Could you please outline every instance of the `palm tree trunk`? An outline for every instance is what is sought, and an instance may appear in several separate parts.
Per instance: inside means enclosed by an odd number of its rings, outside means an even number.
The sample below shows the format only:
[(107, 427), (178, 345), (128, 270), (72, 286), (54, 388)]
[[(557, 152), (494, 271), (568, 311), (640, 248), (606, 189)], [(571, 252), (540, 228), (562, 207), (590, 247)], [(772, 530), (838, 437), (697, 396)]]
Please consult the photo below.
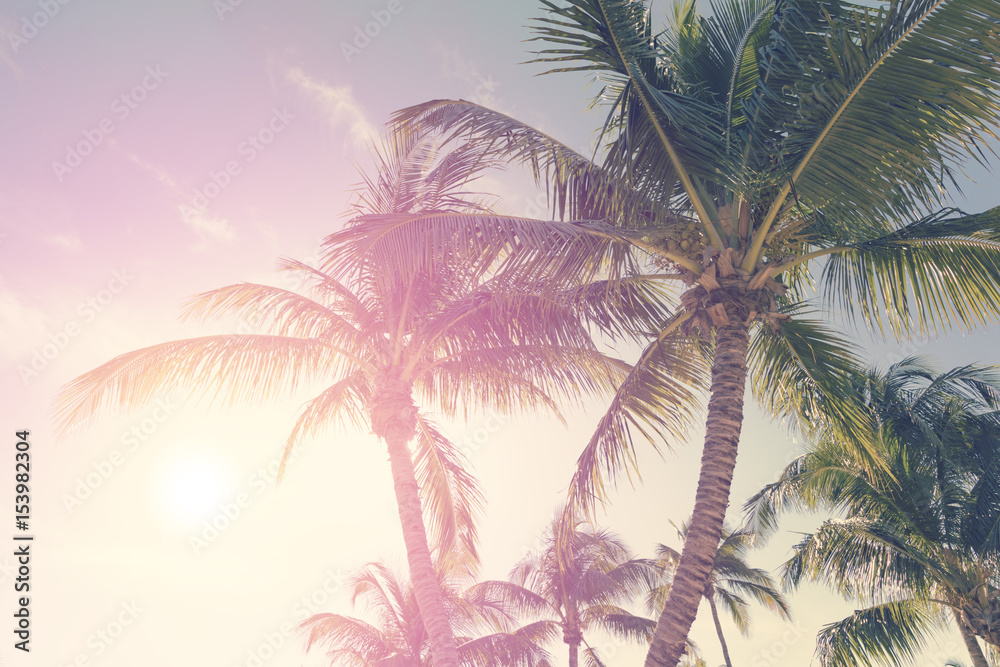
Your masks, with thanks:
[(408, 444), (415, 434), (417, 410), (412, 398), (412, 385), (403, 379), (400, 367), (391, 366), (382, 369), (376, 379), (370, 406), (372, 430), (386, 442), (390, 461), (397, 505), (403, 532), (411, 581), (423, 624), (428, 636), (431, 653), (435, 667), (460, 667), (456, 643), (444, 605), (440, 585), (432, 560), (424, 524), (417, 480)]
[(645, 667), (676, 667), (685, 650), (685, 640), (695, 617), (711, 571), (721, 535), (729, 497), (743, 415), (749, 331), (747, 324), (741, 322), (717, 328), (715, 355), (712, 370), (711, 396), (708, 407), (705, 441), (693, 515), (667, 601), (658, 621), (645, 663)]
[(402, 526), (410, 576), (421, 617), (428, 636), (435, 667), (459, 667), (459, 660), (456, 644), (444, 606), (439, 583), (432, 561), (425, 530), (415, 474), (410, 452), (406, 441), (399, 438), (389, 438), (387, 442), (397, 504)]
[(961, 612), (953, 610), (954, 615), (961, 634), (973, 663), (973, 667), (990, 667), (988, 662), (974, 634), (964, 621)]
[(729, 667), (733, 667), (728, 650), (727, 644), (725, 640), (716, 604), (712, 596), (707, 596), (717, 633), (721, 646), (726, 666)]
[[(568, 605), (564, 598), (563, 603), (566, 612), (566, 616), (562, 623), (563, 629), (563, 640), (567, 645), (569, 649), (569, 667), (577, 667), (579, 659), (579, 647), (583, 640), (582, 631), (578, 623), (576, 610), (572, 605)], [(565, 592), (565, 586), (561, 585), (561, 586)]]
[(579, 655), (579, 643), (578, 642), (574, 643), (569, 643), (569, 667), (578, 667)]

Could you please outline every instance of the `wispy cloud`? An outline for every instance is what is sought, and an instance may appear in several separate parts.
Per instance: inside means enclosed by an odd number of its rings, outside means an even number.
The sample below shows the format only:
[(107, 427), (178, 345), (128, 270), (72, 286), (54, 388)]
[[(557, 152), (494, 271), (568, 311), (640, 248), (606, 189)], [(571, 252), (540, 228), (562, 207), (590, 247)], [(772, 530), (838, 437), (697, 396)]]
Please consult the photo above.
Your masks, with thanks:
[(123, 150), (117, 142), (112, 141), (112, 147), (125, 155), (127, 159), (141, 169), (150, 173), (177, 199), (183, 202), (176, 206), (185, 225), (198, 234), (200, 241), (191, 248), (199, 253), (209, 250), (209, 242), (213, 240), (227, 242), (232, 242), (236, 237), (236, 231), (226, 219), (210, 215), (206, 210), (193, 207), (188, 203), (189, 197), (178, 185), (172, 176), (164, 169), (158, 165), (142, 159), (135, 153)]
[(178, 206), (182, 219), (186, 225), (201, 237), (201, 242), (191, 248), (199, 253), (209, 250), (209, 240), (218, 240), (230, 242), (236, 239), (236, 232), (226, 219), (211, 216), (205, 210), (200, 211), (184, 206)]
[(83, 250), (83, 244), (80, 238), (74, 234), (64, 233), (66, 234), (49, 234), (42, 238), (43, 242), (72, 252), (78, 252)]
[(378, 132), (375, 126), (369, 119), (364, 109), (354, 96), (350, 86), (334, 86), (311, 77), (300, 68), (291, 66), (286, 73), (287, 80), (312, 99), (329, 122), (332, 133), (336, 134), (343, 126), (347, 126), (347, 140), (351, 148), (359, 148), (365, 146), (378, 137)]
[(120, 145), (115, 139), (111, 139), (109, 143), (113, 149), (122, 153), (131, 162), (137, 166), (142, 170), (150, 173), (173, 194), (183, 196), (183, 193), (178, 186), (176, 182), (168, 172), (161, 167), (151, 162), (142, 159), (135, 153), (122, 149)]

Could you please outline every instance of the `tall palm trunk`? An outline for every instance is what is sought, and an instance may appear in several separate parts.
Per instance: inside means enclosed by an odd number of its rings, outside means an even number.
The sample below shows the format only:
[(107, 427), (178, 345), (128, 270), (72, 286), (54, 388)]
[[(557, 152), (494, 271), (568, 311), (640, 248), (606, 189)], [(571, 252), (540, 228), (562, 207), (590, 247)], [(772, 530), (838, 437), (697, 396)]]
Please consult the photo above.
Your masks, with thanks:
[(720, 642), (726, 666), (729, 667), (733, 667), (728, 650), (727, 644), (725, 640), (718, 612), (716, 604), (712, 595), (707, 596), (718, 637)]
[(961, 634), (973, 663), (973, 667), (990, 667), (990, 666), (974, 634), (965, 622), (961, 613), (955, 610), (954, 615)]
[(435, 667), (459, 667), (458, 653), (428, 545), (415, 472), (408, 444), (415, 434), (416, 407), (413, 402), (410, 384), (400, 379), (398, 368), (389, 368), (376, 381), (376, 388), (371, 405), (372, 430), (384, 439), (387, 445), (397, 505), (403, 532), (411, 581), (423, 624), (428, 635), (431, 653)]
[(573, 643), (569, 645), (569, 667), (578, 667), (579, 653), (579, 643)]
[(749, 330), (747, 324), (741, 322), (723, 326), (717, 329), (710, 398), (706, 423), (706, 434), (694, 510), (682, 553), (665, 606), (659, 618), (645, 663), (645, 667), (676, 667), (685, 650), (685, 640), (694, 620), (710, 574), (721, 537), (735, 463), (743, 416)]
[(582, 642), (582, 632), (577, 628), (570, 628), (564, 627), (564, 642), (569, 646), (569, 667), (578, 667), (579, 657), (579, 647)]

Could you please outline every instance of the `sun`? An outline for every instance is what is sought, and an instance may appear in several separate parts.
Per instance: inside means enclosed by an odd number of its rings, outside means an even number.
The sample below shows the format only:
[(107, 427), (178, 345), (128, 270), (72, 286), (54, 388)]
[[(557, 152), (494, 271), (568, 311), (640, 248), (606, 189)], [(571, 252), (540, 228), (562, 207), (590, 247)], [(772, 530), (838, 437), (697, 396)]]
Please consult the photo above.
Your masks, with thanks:
[(227, 458), (208, 447), (188, 446), (174, 452), (163, 463), (158, 472), (154, 486), (155, 503), (161, 515), (175, 527), (187, 530), (210, 518), (237, 494), (233, 465)]

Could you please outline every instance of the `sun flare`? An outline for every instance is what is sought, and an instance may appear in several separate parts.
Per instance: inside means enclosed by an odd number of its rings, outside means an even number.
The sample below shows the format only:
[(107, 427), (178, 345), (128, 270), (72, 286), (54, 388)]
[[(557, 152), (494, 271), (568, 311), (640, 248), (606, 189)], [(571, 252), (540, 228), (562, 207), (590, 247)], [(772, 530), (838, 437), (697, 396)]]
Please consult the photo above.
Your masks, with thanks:
[(155, 498), (157, 507), (165, 519), (179, 527), (188, 527), (198, 524), (220, 510), (235, 492), (235, 476), (231, 465), (220, 455), (210, 451), (200, 451), (194, 448), (185, 448), (169, 459), (162, 468), (155, 485)]

